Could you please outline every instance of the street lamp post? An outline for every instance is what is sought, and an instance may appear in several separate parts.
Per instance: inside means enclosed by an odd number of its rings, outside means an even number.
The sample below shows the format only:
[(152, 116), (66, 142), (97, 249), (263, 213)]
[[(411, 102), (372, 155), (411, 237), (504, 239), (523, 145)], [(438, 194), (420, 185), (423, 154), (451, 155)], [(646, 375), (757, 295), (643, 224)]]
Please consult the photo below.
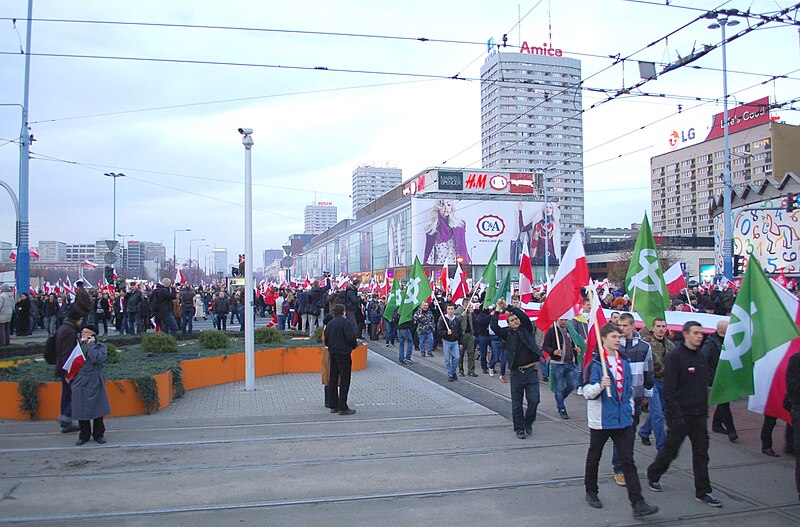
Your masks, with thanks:
[(254, 347), (254, 308), (253, 295), (254, 291), (253, 276), (252, 206), (252, 171), (251, 150), (254, 143), (252, 136), (253, 130), (248, 128), (238, 128), (239, 133), (243, 136), (242, 143), (245, 148), (245, 258), (244, 266), (245, 286), (244, 296), (245, 308), (245, 319), (244, 323), (245, 335), (245, 390), (250, 391), (255, 390)]
[(122, 238), (121, 251), (123, 256), (122, 263), (122, 267), (127, 268), (128, 266), (127, 255), (127, 251), (125, 247), (125, 239), (130, 238), (134, 236), (133, 234), (118, 234), (115, 236)]
[(177, 275), (177, 271), (176, 250), (176, 237), (178, 232), (191, 232), (191, 229), (180, 229), (174, 230), (173, 237), (173, 278)]
[(733, 262), (733, 252), (732, 197), (731, 166), (729, 135), (728, 98), (727, 77), (726, 36), (726, 27), (739, 24), (738, 20), (730, 20), (729, 15), (734, 13), (729, 10), (723, 10), (709, 13), (705, 16), (716, 21), (708, 26), (709, 29), (721, 29), (722, 43), (721, 41), (723, 74), (723, 103), (724, 163), (723, 186), (723, 229), (724, 233), (723, 246), (723, 274), (727, 279), (732, 280)]
[[(197, 268), (199, 272), (200, 266), (200, 261), (199, 259), (200, 249), (204, 247), (208, 247), (211, 245), (209, 244), (200, 244), (196, 249), (197, 254), (196, 255)], [(192, 282), (193, 284), (194, 274), (194, 273), (191, 269), (192, 269), (190, 264), (190, 273)]]
[(192, 282), (193, 267), (192, 266), (192, 243), (196, 241), (205, 241), (205, 238), (201, 238), (199, 239), (191, 239), (189, 242), (189, 275), (190, 273), (189, 280), (190, 285)]
[(115, 240), (117, 236), (116, 227), (116, 180), (121, 177), (125, 177), (125, 174), (121, 173), (104, 173), (105, 176), (113, 178), (113, 234), (111, 239)]

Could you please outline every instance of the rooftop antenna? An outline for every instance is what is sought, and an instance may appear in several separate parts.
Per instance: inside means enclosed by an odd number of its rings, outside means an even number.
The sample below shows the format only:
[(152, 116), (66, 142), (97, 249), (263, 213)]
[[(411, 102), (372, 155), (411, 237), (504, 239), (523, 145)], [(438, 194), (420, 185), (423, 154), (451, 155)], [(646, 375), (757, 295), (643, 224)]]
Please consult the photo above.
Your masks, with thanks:
[(551, 5), (550, 0), (548, 0), (548, 15), (549, 37), (549, 45), (552, 49), (553, 46), (552, 41), (552, 28), (551, 9)]

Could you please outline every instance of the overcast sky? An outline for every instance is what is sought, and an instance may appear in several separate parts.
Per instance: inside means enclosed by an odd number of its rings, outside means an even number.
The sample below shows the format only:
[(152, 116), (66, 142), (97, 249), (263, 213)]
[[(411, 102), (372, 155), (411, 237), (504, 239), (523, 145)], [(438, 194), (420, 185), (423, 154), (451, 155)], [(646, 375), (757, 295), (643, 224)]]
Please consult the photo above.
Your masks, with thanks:
[[(254, 247), (257, 252), (282, 245), (290, 234), (303, 231), (303, 207), (315, 200), (337, 204), (340, 220), (351, 215), (351, 171), (360, 164), (399, 166), (407, 179), (429, 166), (480, 167), (480, 86), (477, 80), (489, 37), (499, 41), (506, 32), (511, 50), (522, 42), (551, 43), (548, 26), (552, 20), (552, 46), (581, 61), (586, 88), (619, 90), (640, 80), (636, 62), (613, 65), (610, 56), (635, 54), (632, 59), (668, 63), (721, 39), (720, 31), (707, 29), (708, 20), (696, 22), (646, 49), (648, 45), (694, 20), (701, 11), (613, 0), (504, 1), (437, 1), (243, 2), (142, 0), (134, 2), (35, 0), (33, 18), (215, 26), (296, 31), (283, 32), (34, 21), (32, 53), (105, 56), (227, 63), (209, 64), (32, 56), (29, 122), (36, 140), (30, 165), (30, 212), (31, 246), (49, 238), (77, 244), (112, 237), (112, 181), (104, 172), (126, 173), (117, 183), (117, 232), (140, 240), (163, 241), (170, 253), (174, 229), (193, 229), (178, 235), (178, 258), (187, 259), (190, 239), (204, 238), (209, 245), (227, 248), (231, 261), (243, 249), (244, 151), (237, 127), (253, 127)], [(668, 151), (667, 136), (672, 129), (706, 128), (713, 114), (722, 110), (721, 52), (717, 49), (688, 67), (663, 75), (640, 90), (668, 96), (617, 98), (584, 114), (586, 225), (616, 227), (638, 222), (649, 207), (649, 157)], [(775, 23), (743, 36), (728, 46), (729, 88), (733, 104), (764, 97), (786, 102), (800, 94), (798, 28)], [(18, 183), (19, 145), (20, 109), (23, 97), (25, 21), (0, 19), (0, 178), (16, 189)], [(14, 242), (14, 215), (10, 200), (0, 191), (0, 241)], [(726, 7), (766, 14), (794, 2), (756, 1), (726, 2)], [(27, 1), (6, 0), (0, 4), (0, 18), (26, 18)], [(461, 41), (465, 43), (308, 34), (327, 32)], [(604, 92), (583, 91), (584, 108), (607, 98)], [(772, 111), (791, 125), (800, 122), (798, 111)], [(687, 1), (682, 4), (711, 9), (723, 2)], [(327, 71), (265, 67), (326, 67)], [(729, 35), (747, 28), (744, 22), (728, 29)], [(787, 74), (789, 78), (770, 81), (770, 76)], [(348, 74), (331, 69), (359, 70)]]

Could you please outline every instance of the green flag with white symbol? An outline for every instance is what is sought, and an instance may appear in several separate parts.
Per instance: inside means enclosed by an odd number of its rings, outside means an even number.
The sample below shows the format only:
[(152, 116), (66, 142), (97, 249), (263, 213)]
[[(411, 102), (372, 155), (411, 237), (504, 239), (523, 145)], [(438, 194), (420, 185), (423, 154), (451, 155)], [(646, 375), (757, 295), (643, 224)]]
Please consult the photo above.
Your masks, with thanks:
[(639, 314), (648, 329), (652, 329), (653, 319), (658, 318), (664, 318), (664, 313), (669, 307), (670, 300), (655, 242), (646, 213), (636, 241), (625, 283), (628, 294), (632, 300), (632, 309)]
[(399, 278), (394, 278), (392, 286), (384, 311), (384, 317), (387, 321), (391, 321), (392, 316), (402, 301), (402, 292)]
[(495, 300), (497, 284), (497, 261), (499, 242), (498, 242), (479, 281), (487, 284), (487, 287), (484, 300), (483, 307), (488, 308)]
[(402, 299), (402, 303), (399, 308), (400, 312), (399, 325), (412, 319), (414, 310), (431, 296), (432, 292), (428, 279), (417, 256), (415, 258), (413, 268), (407, 285), (405, 294)]

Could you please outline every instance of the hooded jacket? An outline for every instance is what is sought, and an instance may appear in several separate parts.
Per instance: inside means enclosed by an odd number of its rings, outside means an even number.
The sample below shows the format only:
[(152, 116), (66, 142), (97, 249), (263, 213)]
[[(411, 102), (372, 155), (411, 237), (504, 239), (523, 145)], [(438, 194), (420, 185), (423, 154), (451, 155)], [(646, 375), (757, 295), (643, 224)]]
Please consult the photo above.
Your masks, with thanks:
[[(630, 362), (618, 353), (616, 358), (622, 361), (623, 369), (623, 389), (620, 396), (614, 381), (614, 372), (609, 371), (609, 376), (613, 380), (609, 391), (602, 387), (601, 382), (603, 374), (602, 365), (597, 354), (593, 357), (588, 382), (583, 388), (583, 394), (587, 401), (587, 420), (589, 428), (597, 430), (608, 429), (620, 429), (632, 426), (634, 409), (633, 384), (633, 379)], [(607, 396), (610, 390), (611, 397)]]

